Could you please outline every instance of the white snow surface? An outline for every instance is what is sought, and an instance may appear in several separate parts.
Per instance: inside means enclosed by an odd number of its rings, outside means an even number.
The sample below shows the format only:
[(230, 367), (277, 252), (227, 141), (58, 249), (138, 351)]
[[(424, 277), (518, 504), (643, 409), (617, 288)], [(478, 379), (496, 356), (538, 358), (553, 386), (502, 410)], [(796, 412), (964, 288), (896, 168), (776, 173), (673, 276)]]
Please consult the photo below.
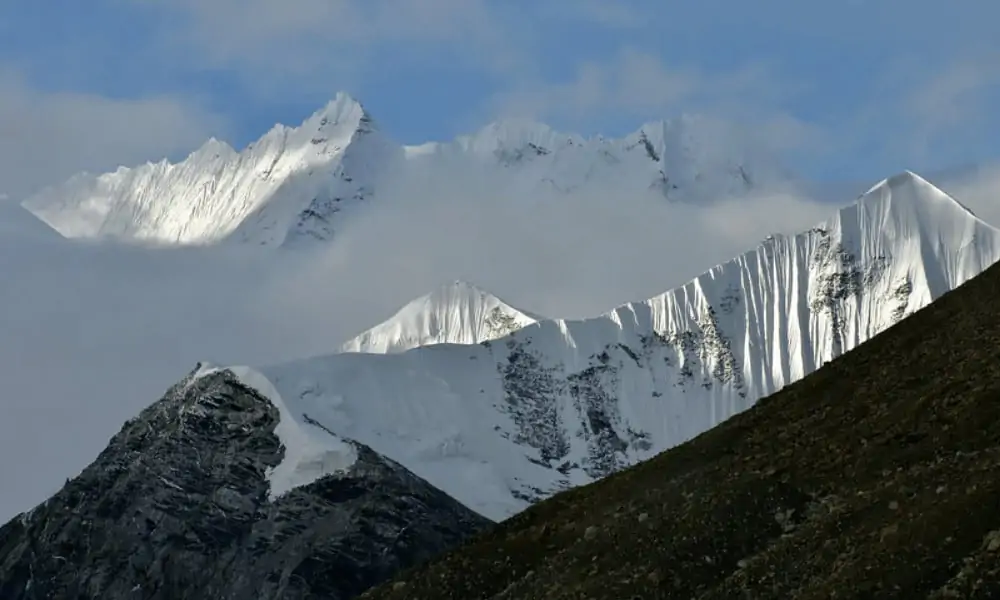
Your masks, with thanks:
[(61, 185), (49, 188), (24, 201), (22, 205), (64, 236), (72, 238), (106, 238), (161, 244), (205, 244), (227, 239), (267, 246), (291, 244), (302, 238), (329, 237), (332, 215), (365, 201), (370, 193), (365, 184), (390, 167), (402, 151), (376, 131), (370, 117), (357, 101), (342, 93), (296, 128), (278, 125), (240, 152), (214, 137), (180, 163), (162, 161), (99, 175), (80, 173)]
[(1000, 258), (1000, 232), (915, 174), (907, 172), (883, 181), (819, 226), (797, 235), (772, 237), (754, 249), (716, 267), (677, 289), (583, 320), (542, 319), (495, 340), (473, 345), (438, 344), (387, 354), (342, 353), (260, 368), (294, 414), (305, 412), (335, 434), (367, 444), (489, 518), (502, 519), (559, 490), (589, 482), (692, 438), (858, 345), (977, 274)]
[(23, 207), (4, 198), (0, 198), (0, 236), (9, 239), (60, 239), (58, 233), (39, 220)]
[[(590, 138), (556, 132), (544, 124), (518, 119), (499, 121), (455, 140), (403, 147), (384, 135), (359, 102), (342, 93), (296, 128), (279, 125), (241, 151), (213, 138), (178, 164), (162, 161), (99, 175), (83, 173), (25, 199), (22, 205), (65, 237), (111, 239), (148, 245), (214, 244), (226, 241), (273, 247), (289, 247), (316, 240), (329, 240), (366, 203), (379, 201), (379, 189), (390, 188), (386, 178), (423, 173), (430, 178), (480, 178), (491, 191), (515, 197), (533, 192), (590, 193), (612, 197), (660, 196), (672, 201), (706, 202), (782, 186), (789, 179), (774, 159), (733, 124), (688, 114), (675, 119), (646, 123), (637, 131), (620, 139)], [(392, 180), (403, 195), (408, 185)]]
[(269, 499), (273, 501), (295, 488), (314, 482), (324, 476), (342, 472), (350, 468), (357, 460), (357, 452), (353, 445), (306, 421), (307, 413), (303, 412), (294, 413), (285, 402), (279, 392), (263, 374), (249, 366), (214, 367), (204, 361), (195, 375), (195, 379), (223, 370), (231, 372), (245, 385), (257, 391), (275, 406), (279, 412), (279, 421), (274, 431), (284, 449), (284, 457), (277, 467), (268, 470), (266, 476), (269, 483)]
[(463, 344), (474, 344), (500, 337), (526, 325), (536, 322), (541, 317), (514, 307), (471, 283), (456, 280), (408, 303), (386, 321), (358, 335), (341, 346), (341, 352), (390, 353), (403, 351), (420, 346), (444, 343)]

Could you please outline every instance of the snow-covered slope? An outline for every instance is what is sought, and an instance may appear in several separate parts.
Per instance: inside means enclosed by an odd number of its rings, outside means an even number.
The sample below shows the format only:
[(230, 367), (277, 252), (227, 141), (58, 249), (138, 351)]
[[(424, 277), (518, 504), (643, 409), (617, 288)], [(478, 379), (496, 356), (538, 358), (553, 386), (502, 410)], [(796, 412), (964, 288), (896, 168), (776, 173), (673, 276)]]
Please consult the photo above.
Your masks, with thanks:
[[(694, 115), (649, 123), (622, 139), (589, 138), (559, 133), (542, 124), (523, 120), (502, 120), (451, 142), (405, 147), (396, 145), (380, 132), (364, 108), (347, 94), (341, 94), (297, 128), (279, 125), (240, 152), (214, 138), (176, 165), (164, 160), (97, 176), (84, 173), (25, 200), (22, 205), (66, 237), (115, 239), (146, 244), (210, 244), (226, 240), (267, 246), (298, 245), (304, 241), (329, 239), (358, 204), (378, 200), (384, 174), (414, 176), (450, 182), (457, 180), (512, 196), (539, 191), (549, 193), (588, 193), (615, 199), (652, 195), (675, 201), (705, 202), (784, 184), (788, 180), (774, 160), (734, 125)], [(412, 193), (406, 183), (394, 182), (397, 193)]]
[(791, 179), (775, 158), (735, 124), (699, 115), (683, 115), (674, 119), (649, 122), (624, 138), (589, 138), (557, 132), (546, 125), (529, 120), (511, 119), (493, 123), (470, 135), (462, 136), (449, 143), (433, 143), (407, 148), (407, 154), (411, 159), (444, 161), (472, 157), (497, 167), (507, 174), (506, 183), (513, 190), (521, 192), (537, 189), (576, 194), (583, 190), (629, 196), (652, 193), (671, 200), (705, 202), (744, 194), (750, 191), (784, 185)]
[(868, 339), (972, 277), (1000, 258), (1000, 232), (977, 218), (956, 201), (910, 172), (881, 182), (824, 223), (796, 236), (769, 238), (758, 247), (703, 274), (686, 285), (645, 301), (627, 304), (598, 317), (578, 321), (542, 320), (498, 339), (474, 345), (439, 344), (392, 354), (337, 354), (260, 369), (295, 413), (305, 413), (336, 434), (366, 443), (488, 517), (503, 518), (556, 491), (593, 480), (691, 438)]
[(213, 138), (177, 165), (164, 160), (97, 176), (84, 173), (26, 200), (23, 205), (65, 237), (108, 238), (157, 243), (205, 244), (229, 238), (261, 245), (292, 243), (301, 238), (328, 238), (332, 232), (332, 215), (366, 200), (380, 170), (391, 167), (403, 151), (379, 133), (363, 107), (348, 95), (340, 94), (296, 129), (279, 125), (240, 152)]
[(284, 450), (281, 462), (264, 473), (268, 483), (269, 500), (273, 501), (292, 490), (311, 483), (325, 476), (346, 472), (358, 459), (356, 449), (348, 443), (327, 432), (309, 425), (302, 415), (290, 411), (278, 392), (262, 374), (247, 366), (216, 367), (203, 362), (193, 374), (189, 387), (200, 379), (228, 370), (243, 384), (254, 389), (270, 402), (278, 412), (279, 418), (274, 431)]
[(30, 239), (53, 240), (61, 239), (58, 233), (37, 219), (23, 207), (0, 196), (0, 239), (9, 239), (14, 238), (20, 240)]
[(345, 352), (380, 353), (399, 352), (420, 346), (444, 343), (463, 344), (474, 344), (500, 337), (538, 320), (538, 316), (513, 307), (495, 296), (469, 283), (456, 280), (410, 302), (386, 321), (362, 333), (342, 345), (341, 350)]

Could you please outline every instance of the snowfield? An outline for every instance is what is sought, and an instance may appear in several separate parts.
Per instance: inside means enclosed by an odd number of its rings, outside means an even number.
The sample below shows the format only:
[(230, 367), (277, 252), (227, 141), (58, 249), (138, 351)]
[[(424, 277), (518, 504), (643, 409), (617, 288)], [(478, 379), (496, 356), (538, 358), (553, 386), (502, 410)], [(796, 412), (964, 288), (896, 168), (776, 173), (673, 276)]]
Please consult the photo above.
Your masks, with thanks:
[(99, 175), (83, 173), (26, 199), (22, 205), (65, 237), (116, 240), (158, 245), (208, 245), (225, 241), (267, 247), (298, 247), (329, 239), (371, 202), (379, 203), (380, 187), (405, 167), (419, 171), (457, 174), (472, 172), (510, 196), (601, 194), (629, 197), (649, 195), (673, 201), (704, 203), (786, 185), (788, 177), (771, 157), (748, 144), (716, 143), (720, 135), (734, 141), (740, 133), (734, 125), (696, 116), (649, 123), (622, 139), (586, 138), (556, 132), (544, 124), (521, 120), (499, 121), (452, 142), (403, 147), (384, 135), (360, 103), (343, 92), (297, 127), (279, 125), (241, 151), (213, 138), (180, 163), (156, 162)]
[[(882, 181), (841, 211), (814, 198), (769, 155), (743, 140), (732, 125), (692, 115), (648, 124), (621, 138), (583, 138), (528, 121), (503, 120), (451, 141), (402, 146), (383, 133), (358, 101), (342, 93), (298, 127), (277, 126), (241, 151), (213, 139), (179, 163), (151, 163), (100, 175), (82, 174), (16, 204), (1, 202), (0, 334), (9, 341), (0, 372), (9, 388), (0, 427), (0, 477), (11, 491), (0, 498), (0, 518), (31, 507), (90, 461), (119, 427), (202, 356), (232, 369), (279, 408), (287, 461), (269, 474), (272, 496), (352, 465), (354, 439), (395, 460), (488, 518), (503, 519), (562, 489), (593, 481), (697, 435), (861, 343), (974, 276), (1000, 258), (997, 231), (922, 177), (906, 172)], [(978, 207), (995, 207), (995, 183), (957, 188)], [(672, 287), (646, 300), (608, 307)], [(830, 196), (845, 197), (839, 188), (825, 186)]]
[(441, 343), (474, 344), (500, 337), (524, 326), (538, 321), (541, 317), (514, 307), (472, 284), (457, 280), (410, 302), (386, 321), (358, 335), (341, 346), (343, 352), (383, 353), (398, 352), (417, 347)]
[[(877, 334), (972, 277), (1000, 258), (1000, 231), (984, 223), (962, 205), (915, 174), (907, 172), (881, 182), (828, 221), (796, 236), (779, 236), (677, 288), (643, 302), (629, 303), (596, 318), (571, 321), (552, 319), (530, 323), (503, 337), (479, 343), (431, 345), (393, 354), (343, 353), (259, 369), (295, 414), (304, 414), (338, 435), (370, 445), (489, 518), (502, 519), (559, 490), (589, 482), (690, 439)], [(431, 295), (415, 303), (427, 314), (437, 314), (454, 306), (447, 294)]]

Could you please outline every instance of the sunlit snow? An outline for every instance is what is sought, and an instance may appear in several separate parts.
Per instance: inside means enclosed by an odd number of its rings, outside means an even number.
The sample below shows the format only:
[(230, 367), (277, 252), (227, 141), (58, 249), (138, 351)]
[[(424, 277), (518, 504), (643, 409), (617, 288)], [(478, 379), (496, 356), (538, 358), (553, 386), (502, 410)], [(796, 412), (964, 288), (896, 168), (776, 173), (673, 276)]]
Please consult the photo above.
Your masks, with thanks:
[(243, 242), (258, 246), (293, 246), (334, 237), (336, 231), (357, 215), (359, 206), (380, 200), (380, 186), (398, 175), (402, 163), (420, 171), (453, 174), (479, 170), (484, 186), (499, 187), (510, 197), (544, 193), (567, 194), (607, 194), (622, 198), (653, 196), (668, 200), (704, 202), (787, 186), (788, 178), (773, 158), (754, 145), (735, 125), (703, 117), (688, 116), (645, 124), (637, 131), (620, 139), (590, 138), (560, 133), (543, 124), (522, 120), (502, 120), (450, 142), (404, 147), (389, 140), (357, 101), (343, 93), (296, 128), (279, 125), (240, 152), (214, 138), (178, 164), (161, 161), (100, 175), (83, 173), (24, 200), (23, 205), (67, 238), (113, 239), (150, 244), (211, 244), (224, 241)]
[[(840, 210), (832, 219), (798, 236), (777, 236), (681, 287), (642, 302), (627, 304), (599, 317), (576, 321), (542, 320), (486, 344), (440, 344), (387, 355), (341, 354), (261, 368), (294, 411), (302, 402), (320, 423), (338, 434), (372, 446), (486, 516), (500, 520), (526, 507), (531, 499), (592, 480), (595, 460), (610, 460), (621, 466), (642, 460), (701, 433), (861, 343), (970, 278), (1000, 258), (1000, 231), (979, 220), (953, 199), (910, 172), (876, 184), (858, 203)], [(589, 421), (598, 409), (623, 445), (606, 457), (594, 457), (599, 433)], [(587, 386), (594, 406), (581, 408), (581, 374), (612, 365)], [(543, 456), (549, 437), (566, 442), (554, 459)], [(511, 378), (522, 379), (533, 399), (512, 393)], [(527, 402), (534, 402), (527, 417), (517, 412)]]
[(514, 330), (536, 321), (541, 317), (513, 307), (474, 285), (463, 281), (455, 281), (410, 302), (386, 321), (360, 334), (342, 345), (341, 349), (346, 352), (383, 353), (404, 351), (415, 347), (441, 343), (474, 344), (503, 336)]
[[(0, 330), (6, 338), (2, 479), (10, 484), (0, 507), (9, 516), (44, 498), (91, 460), (126, 419), (153, 400), (200, 356), (225, 364), (252, 365), (276, 389), (267, 391), (311, 445), (314, 425), (300, 423), (303, 413), (338, 436), (367, 443), (489, 517), (502, 518), (559, 489), (583, 483), (689, 438), (864, 341), (997, 260), (997, 232), (910, 172), (888, 179), (820, 226), (796, 236), (776, 236), (676, 289), (587, 320), (546, 320), (519, 307), (568, 318), (592, 315), (623, 301), (678, 285), (705, 268), (752, 246), (769, 232), (801, 230), (828, 211), (811, 196), (782, 191), (787, 177), (769, 156), (716, 122), (692, 116), (649, 124), (622, 139), (581, 138), (528, 121), (500, 121), (454, 141), (402, 147), (383, 135), (358, 103), (341, 94), (296, 129), (279, 126), (240, 152), (214, 139), (179, 164), (154, 163), (102, 175), (80, 175), (23, 203), (70, 240), (63, 238), (9, 202), (0, 221), (0, 269), (10, 285), (0, 287)], [(320, 461), (290, 440), (289, 466), (273, 472), (277, 492), (350, 462), (336, 451)], [(995, 184), (956, 187), (959, 197), (987, 215), (995, 203)], [(510, 303), (467, 283), (433, 288), (454, 277), (469, 278), (510, 299)], [(247, 251), (312, 244), (316, 253)], [(837, 202), (849, 195), (823, 184)]]

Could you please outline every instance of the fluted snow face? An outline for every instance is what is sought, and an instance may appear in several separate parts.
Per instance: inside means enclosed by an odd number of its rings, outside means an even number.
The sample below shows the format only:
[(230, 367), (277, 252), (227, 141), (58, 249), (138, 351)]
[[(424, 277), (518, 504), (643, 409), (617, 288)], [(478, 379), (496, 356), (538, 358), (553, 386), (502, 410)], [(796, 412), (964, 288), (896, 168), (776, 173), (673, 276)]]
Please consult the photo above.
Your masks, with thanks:
[[(673, 201), (707, 202), (780, 186), (788, 179), (768, 156), (748, 140), (741, 142), (736, 127), (697, 116), (645, 124), (640, 130), (621, 139), (587, 138), (556, 132), (546, 125), (524, 120), (502, 120), (451, 142), (399, 147), (380, 132), (360, 104), (345, 94), (341, 94), (295, 129), (279, 125), (241, 152), (213, 139), (179, 163), (157, 162), (100, 175), (82, 174), (27, 199), (22, 205), (64, 236), (72, 238), (107, 238), (149, 244), (211, 244), (227, 241), (266, 246), (294, 246), (332, 238), (359, 206), (378, 200), (385, 176), (391, 174), (467, 181), (513, 197), (533, 193), (587, 193), (629, 198), (650, 195)], [(397, 194), (408, 194), (408, 181), (392, 181)]]
[[(272, 247), (301, 236), (328, 238), (332, 215), (366, 199), (372, 190), (366, 188), (379, 169), (389, 166), (402, 152), (371, 127), (371, 121), (360, 104), (345, 94), (341, 94), (295, 129), (278, 125), (240, 153), (214, 138), (177, 165), (162, 161), (97, 176), (82, 174), (59, 186), (45, 190), (24, 202), (24, 206), (67, 238), (110, 238), (166, 244), (207, 244), (229, 239)], [(361, 181), (354, 181), (355, 172)]]
[(984, 270), (1000, 257), (1000, 233), (915, 174), (905, 173), (876, 185), (853, 206), (846, 207), (825, 223), (796, 236), (774, 238), (680, 287), (643, 302), (624, 305), (599, 317), (582, 320), (541, 320), (498, 339), (474, 345), (441, 344), (388, 355), (339, 354), (262, 369), (295, 411), (304, 412), (339, 435), (365, 442), (488, 517), (504, 518), (557, 491), (594, 480), (692, 438), (856, 346)]
[(386, 321), (366, 331), (341, 346), (343, 352), (382, 353), (399, 352), (420, 346), (445, 343), (458, 344), (474, 344), (504, 336), (537, 320), (536, 316), (513, 307), (500, 299), (469, 283), (455, 281), (410, 302)]

